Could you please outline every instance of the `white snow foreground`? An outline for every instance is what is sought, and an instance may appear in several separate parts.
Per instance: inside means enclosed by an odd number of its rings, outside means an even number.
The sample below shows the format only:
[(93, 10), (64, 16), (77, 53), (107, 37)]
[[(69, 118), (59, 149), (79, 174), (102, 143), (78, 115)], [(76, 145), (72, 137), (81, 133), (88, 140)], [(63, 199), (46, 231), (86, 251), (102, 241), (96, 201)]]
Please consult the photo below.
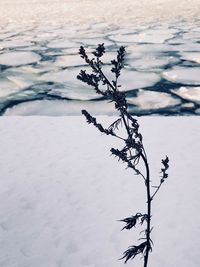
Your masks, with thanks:
[[(83, 117), (1, 117), (0, 122), (0, 230), (0, 267), (117, 267), (124, 266), (123, 262), (118, 260), (129, 245), (137, 244), (137, 229), (120, 232), (123, 225), (117, 220), (139, 212), (145, 212), (145, 204), (143, 180), (136, 176), (129, 170), (125, 170), (126, 166), (110, 155), (109, 149), (113, 147), (118, 148), (118, 142), (111, 137), (103, 136), (93, 127), (86, 124)], [(150, 260), (149, 267), (200, 267), (199, 253), (200, 241), (200, 217), (199, 213), (200, 191), (199, 163), (200, 139), (199, 133), (200, 117), (182, 117), (176, 118), (146, 117), (139, 120), (152, 171), (153, 186), (159, 181), (160, 162), (167, 154), (170, 159), (169, 177), (154, 201), (152, 223), (154, 227), (152, 234), (154, 245)], [(142, 261), (139, 257), (126, 266), (143, 266)], [(107, 123), (114, 118), (108, 117), (98, 117), (99, 121)]]

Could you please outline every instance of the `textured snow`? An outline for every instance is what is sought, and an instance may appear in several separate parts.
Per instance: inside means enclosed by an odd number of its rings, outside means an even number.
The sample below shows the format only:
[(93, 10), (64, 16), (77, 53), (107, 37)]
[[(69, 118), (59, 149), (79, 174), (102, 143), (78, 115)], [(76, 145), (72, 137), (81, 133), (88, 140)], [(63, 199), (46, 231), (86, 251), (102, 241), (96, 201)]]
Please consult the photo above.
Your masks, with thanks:
[(177, 83), (192, 84), (196, 85), (200, 84), (200, 68), (197, 67), (193, 68), (180, 67), (176, 67), (168, 71), (163, 72), (163, 77), (168, 80)]
[(0, 54), (0, 64), (5, 65), (11, 66), (24, 65), (32, 63), (37, 62), (40, 60), (40, 56), (33, 52), (6, 52), (8, 53)]
[[(124, 263), (118, 260), (129, 246), (138, 243), (138, 234), (136, 228), (129, 231), (120, 231), (123, 226), (118, 220), (139, 212), (145, 212), (144, 186), (143, 180), (136, 176), (115, 158), (110, 156), (110, 147), (121, 147), (121, 143), (111, 137), (105, 136), (98, 132), (94, 127), (87, 125), (83, 117), (69, 117), (51, 118), (39, 117), (35, 118), (1, 117), (0, 122), (0, 167), (1, 171), (0, 182), (0, 228), (1, 236), (0, 263), (2, 267), (26, 266), (31, 267), (86, 267), (123, 267)], [(200, 117), (158, 118), (139, 118), (140, 130), (143, 134), (146, 151), (148, 155), (152, 177), (155, 185), (159, 181), (161, 160), (167, 154), (170, 158), (169, 176), (153, 203), (152, 230), (152, 237), (154, 244), (149, 260), (149, 266), (168, 267), (196, 267), (200, 267), (199, 249), (200, 245), (199, 230), (200, 221), (199, 210), (200, 195), (199, 168), (199, 159), (200, 144), (199, 135)], [(126, 266), (142, 266), (142, 260), (137, 257)], [(98, 121), (108, 124), (115, 118), (98, 117)], [(142, 231), (144, 227), (139, 227), (138, 232)]]

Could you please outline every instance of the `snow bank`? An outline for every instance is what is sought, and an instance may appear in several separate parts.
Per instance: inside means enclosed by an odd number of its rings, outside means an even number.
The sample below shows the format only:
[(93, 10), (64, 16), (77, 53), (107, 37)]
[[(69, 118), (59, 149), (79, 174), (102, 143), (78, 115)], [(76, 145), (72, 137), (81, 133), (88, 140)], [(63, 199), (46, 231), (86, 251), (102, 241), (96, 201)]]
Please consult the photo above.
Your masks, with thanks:
[[(130, 232), (120, 232), (122, 225), (117, 220), (144, 209), (143, 197), (144, 193), (143, 182), (114, 158), (110, 156), (109, 147), (118, 147), (118, 142), (107, 136), (103, 136), (92, 127), (86, 124), (83, 117), (61, 117), (57, 118), (45, 117), (0, 117), (0, 167), (1, 173), (0, 184), (0, 266), (7, 267), (86, 267), (120, 267), (124, 266), (123, 262), (117, 260), (128, 246), (137, 243), (138, 236), (134, 230)], [(170, 158), (170, 168), (169, 179), (163, 186), (153, 205), (153, 233), (154, 247), (150, 259), (150, 266), (165, 267), (199, 267), (200, 225), (199, 207), (200, 197), (199, 162), (200, 141), (199, 136), (200, 118), (196, 117), (163, 118), (157, 117), (144, 117), (139, 119), (144, 137), (144, 142), (149, 156), (154, 184), (159, 180), (160, 160), (167, 154)], [(142, 266), (142, 261), (138, 258), (126, 266)], [(99, 121), (103, 121), (107, 124), (113, 117), (99, 117)]]

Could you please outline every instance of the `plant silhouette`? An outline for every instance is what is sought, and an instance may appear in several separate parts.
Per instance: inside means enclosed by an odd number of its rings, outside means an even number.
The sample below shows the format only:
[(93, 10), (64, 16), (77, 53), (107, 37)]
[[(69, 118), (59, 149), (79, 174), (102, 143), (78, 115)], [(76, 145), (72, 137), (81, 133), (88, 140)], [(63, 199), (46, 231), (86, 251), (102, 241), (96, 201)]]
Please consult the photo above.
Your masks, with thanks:
[[(144, 185), (146, 188), (146, 195), (145, 199), (147, 207), (147, 210), (145, 214), (139, 212), (136, 214), (121, 220), (125, 225), (121, 230), (129, 230), (139, 224), (146, 225), (143, 237), (139, 239), (139, 244), (130, 246), (123, 254), (121, 258), (127, 263), (130, 259), (134, 259), (139, 254), (143, 255), (144, 262), (143, 266), (147, 267), (148, 264), (149, 254), (152, 250), (152, 243), (151, 236), (152, 228), (151, 224), (152, 212), (152, 202), (160, 189), (163, 183), (168, 177), (167, 169), (169, 168), (169, 160), (167, 156), (162, 161), (161, 176), (159, 185), (155, 186), (151, 186), (150, 171), (147, 155), (143, 143), (143, 137), (139, 130), (139, 125), (137, 121), (128, 110), (125, 92), (120, 91), (120, 86), (118, 83), (118, 79), (124, 66), (125, 49), (123, 46), (118, 49), (116, 59), (111, 60), (111, 64), (112, 66), (111, 71), (114, 75), (114, 80), (109, 80), (106, 76), (103, 69), (104, 65), (102, 58), (105, 52), (104, 44), (99, 44), (98, 46), (92, 54), (92, 58), (90, 59), (87, 54), (85, 49), (82, 45), (79, 50), (80, 55), (90, 67), (92, 72), (87, 74), (86, 70), (81, 70), (77, 78), (95, 89), (96, 93), (108, 98), (109, 101), (114, 102), (115, 108), (119, 113), (119, 117), (107, 128), (103, 127), (101, 123), (97, 122), (97, 119), (89, 114), (86, 110), (82, 110), (82, 114), (86, 117), (87, 122), (94, 125), (99, 131), (107, 135), (110, 135), (123, 141), (123, 147), (119, 149), (117, 148), (111, 148), (110, 152), (121, 161), (128, 165), (126, 167), (131, 169), (144, 180)], [(142, 162), (145, 168), (145, 175), (138, 166), (139, 162)], [(124, 128), (126, 135), (121, 136), (118, 131), (120, 127)]]

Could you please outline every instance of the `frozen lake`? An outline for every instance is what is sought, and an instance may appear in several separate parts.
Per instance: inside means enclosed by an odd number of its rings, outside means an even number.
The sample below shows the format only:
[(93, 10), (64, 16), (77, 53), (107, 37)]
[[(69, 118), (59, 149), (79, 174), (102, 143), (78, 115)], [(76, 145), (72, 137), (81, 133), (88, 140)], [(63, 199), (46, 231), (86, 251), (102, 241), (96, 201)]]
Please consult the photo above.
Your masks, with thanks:
[(124, 91), (126, 91), (129, 107), (132, 113), (139, 115), (159, 114), (166, 115), (200, 115), (200, 20), (198, 16), (200, 9), (200, 0), (190, 1), (190, 6), (186, 0), (179, 2), (169, 0), (135, 1), (124, 1), (122, 5), (119, 1), (63, 1), (27, 1), (20, 0), (16, 3), (12, 0), (6, 1), (2, 0), (0, 6), (0, 115), (79, 115), (82, 108), (89, 108), (94, 114), (113, 114), (113, 107), (104, 103), (106, 99), (100, 98), (94, 93), (93, 89), (82, 84), (75, 78), (81, 69), (88, 69), (78, 54), (79, 45), (83, 45), (90, 51), (100, 43), (104, 43), (108, 52), (104, 58), (106, 71), (111, 68), (109, 61), (115, 57), (117, 48), (122, 45), (126, 47), (125, 69), (122, 73), (120, 82)]

